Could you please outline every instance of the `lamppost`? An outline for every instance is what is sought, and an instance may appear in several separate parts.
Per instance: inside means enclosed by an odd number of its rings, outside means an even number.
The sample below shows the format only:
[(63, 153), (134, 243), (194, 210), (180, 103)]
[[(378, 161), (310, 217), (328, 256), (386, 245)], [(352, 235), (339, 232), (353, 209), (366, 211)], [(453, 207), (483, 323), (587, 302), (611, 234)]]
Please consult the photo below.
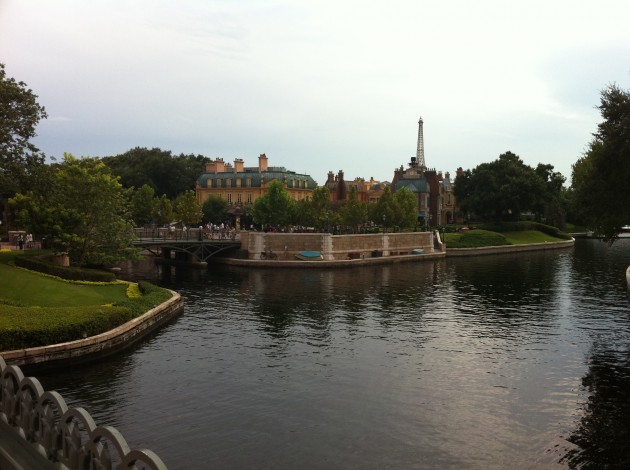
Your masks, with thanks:
[(382, 215), (383, 223), (383, 233), (385, 233), (386, 227), (386, 215), (384, 214)]

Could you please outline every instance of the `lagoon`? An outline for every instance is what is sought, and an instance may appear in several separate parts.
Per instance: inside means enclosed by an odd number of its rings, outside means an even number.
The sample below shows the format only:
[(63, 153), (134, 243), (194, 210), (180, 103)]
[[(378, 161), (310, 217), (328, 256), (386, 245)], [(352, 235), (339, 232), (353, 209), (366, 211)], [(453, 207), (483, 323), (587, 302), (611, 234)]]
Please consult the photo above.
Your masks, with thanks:
[(627, 440), (630, 430), (630, 306), (624, 272), (630, 262), (630, 239), (621, 239), (611, 247), (598, 240), (580, 240), (570, 249), (343, 269), (253, 269), (211, 265), (207, 271), (144, 265), (131, 268), (131, 275), (144, 277), (181, 293), (187, 304), (183, 315), (131, 349), (101, 362), (36, 374), (46, 390), (58, 390), (71, 405), (85, 407), (99, 424), (115, 425), (133, 447), (153, 449), (171, 469), (212, 468), (507, 468), (567, 468), (581, 465), (625, 467), (630, 461)]

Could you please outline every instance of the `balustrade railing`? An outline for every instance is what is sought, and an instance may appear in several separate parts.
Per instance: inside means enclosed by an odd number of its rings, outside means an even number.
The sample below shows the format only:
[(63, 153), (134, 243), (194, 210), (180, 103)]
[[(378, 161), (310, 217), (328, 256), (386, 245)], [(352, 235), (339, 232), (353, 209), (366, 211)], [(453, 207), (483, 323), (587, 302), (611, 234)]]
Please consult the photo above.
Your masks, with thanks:
[(19, 437), (30, 443), (33, 453), (37, 453), (55, 464), (55, 468), (71, 470), (88, 469), (121, 470), (125, 469), (142, 470), (167, 470), (166, 465), (155, 453), (147, 449), (131, 450), (123, 436), (112, 426), (98, 426), (84, 408), (69, 408), (60, 394), (54, 391), (44, 391), (37, 378), (25, 377), (19, 366), (9, 365), (0, 356), (0, 420), (10, 426)]

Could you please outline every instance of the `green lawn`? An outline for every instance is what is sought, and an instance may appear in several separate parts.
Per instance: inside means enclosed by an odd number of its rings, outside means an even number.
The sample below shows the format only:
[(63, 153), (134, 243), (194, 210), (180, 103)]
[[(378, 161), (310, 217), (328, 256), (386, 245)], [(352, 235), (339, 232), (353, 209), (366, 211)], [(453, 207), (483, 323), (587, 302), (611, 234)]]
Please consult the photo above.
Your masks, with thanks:
[(505, 232), (501, 233), (513, 244), (522, 244), (539, 243), (550, 242), (567, 241), (559, 238), (557, 238), (539, 231), (531, 230), (526, 231)]
[(168, 299), (171, 295), (168, 290), (148, 285), (139, 297), (128, 298), (127, 293), (128, 283), (90, 284), (64, 281), (13, 266), (11, 262), (16, 253), (0, 253), (0, 351), (64, 342), (104, 332), (129, 320)]
[(8, 300), (26, 306), (36, 306), (67, 307), (108, 304), (123, 301), (126, 297), (126, 284), (102, 285), (85, 285), (66, 282), (44, 276), (6, 264), (0, 263), (0, 299)]
[(476, 229), (460, 233), (444, 233), (444, 240), (448, 248), (462, 248), (492, 246), (498, 246), (508, 244), (514, 244), (512, 245), (564, 241), (563, 239), (552, 236), (536, 230), (529, 230), (497, 233), (489, 231)]

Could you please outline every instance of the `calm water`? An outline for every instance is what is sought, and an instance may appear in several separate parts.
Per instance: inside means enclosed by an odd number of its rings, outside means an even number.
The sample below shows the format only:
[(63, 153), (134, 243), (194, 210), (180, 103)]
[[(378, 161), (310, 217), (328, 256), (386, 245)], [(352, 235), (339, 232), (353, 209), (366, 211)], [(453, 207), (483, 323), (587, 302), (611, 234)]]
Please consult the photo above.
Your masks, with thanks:
[(598, 241), (580, 240), (571, 250), (411, 263), (381, 267), (317, 271), (236, 269), (213, 267), (207, 272), (148, 271), (149, 277), (180, 292), (187, 302), (184, 315), (129, 351), (98, 364), (37, 375), (46, 389), (57, 389), (71, 404), (85, 406), (100, 424), (116, 425), (133, 447), (148, 447), (162, 457), (170, 469), (241, 468), (364, 468), (568, 468), (630, 468), (630, 306), (624, 273), (630, 262), (630, 239), (610, 247)]

